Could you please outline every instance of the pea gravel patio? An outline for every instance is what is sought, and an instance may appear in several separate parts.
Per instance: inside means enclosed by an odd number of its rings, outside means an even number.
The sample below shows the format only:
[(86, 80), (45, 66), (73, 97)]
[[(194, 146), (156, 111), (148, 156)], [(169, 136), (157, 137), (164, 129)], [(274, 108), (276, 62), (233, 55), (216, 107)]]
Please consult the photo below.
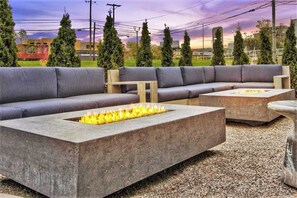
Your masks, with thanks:
[[(293, 129), (293, 124), (289, 119), (281, 117), (267, 125), (254, 127), (237, 123), (227, 123), (227, 141), (225, 143), (160, 173), (148, 178), (110, 196), (111, 197), (297, 197), (297, 190), (286, 186), (282, 181), (282, 165), (285, 147), (287, 132)], [(24, 197), (45, 197), (1, 176), (0, 177), (0, 193), (4, 193), (16, 195)]]

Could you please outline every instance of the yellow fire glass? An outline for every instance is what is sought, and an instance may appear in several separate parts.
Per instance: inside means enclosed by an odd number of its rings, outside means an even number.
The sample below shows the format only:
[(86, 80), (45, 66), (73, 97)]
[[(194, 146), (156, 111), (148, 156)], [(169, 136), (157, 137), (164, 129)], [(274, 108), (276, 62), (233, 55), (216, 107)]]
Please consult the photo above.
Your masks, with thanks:
[(165, 108), (161, 106), (140, 105), (136, 106), (131, 106), (130, 108), (124, 109), (120, 109), (116, 111), (104, 112), (97, 114), (99, 113), (89, 113), (85, 115), (80, 118), (79, 122), (89, 124), (98, 125), (116, 122), (124, 120), (130, 119), (147, 116), (161, 113), (166, 112)]
[(247, 90), (243, 90), (235, 92), (234, 94), (240, 94), (244, 95), (247, 94), (252, 95), (264, 93), (266, 92), (266, 90), (260, 89), (245, 89)]

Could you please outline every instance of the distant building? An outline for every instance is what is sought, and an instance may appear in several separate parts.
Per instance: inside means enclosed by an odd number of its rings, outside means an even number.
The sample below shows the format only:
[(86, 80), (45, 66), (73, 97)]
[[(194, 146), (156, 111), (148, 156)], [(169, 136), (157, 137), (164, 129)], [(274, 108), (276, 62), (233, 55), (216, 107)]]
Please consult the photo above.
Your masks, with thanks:
[[(27, 39), (24, 43), (20, 44), (17, 44), (18, 52), (17, 57), (18, 55), (18, 59), (27, 60), (43, 60), (48, 59), (51, 49), (51, 44), (54, 40), (51, 38), (43, 38), (39, 39)], [(78, 40), (77, 40), (75, 44), (75, 48), (76, 52), (80, 55), (82, 60), (89, 60), (90, 58), (90, 51), (93, 58), (93, 42), (90, 47), (89, 42), (85, 42)], [(97, 57), (98, 51), (98, 44), (96, 41), (95, 46), (95, 57)], [(91, 46), (91, 51), (90, 49)]]
[[(179, 49), (180, 47), (179, 41), (173, 41), (172, 44), (172, 48), (175, 49)], [(163, 42), (160, 42), (160, 47), (163, 47)]]
[(193, 58), (200, 59), (210, 59), (212, 56), (212, 48), (204, 48), (204, 50), (200, 48), (201, 49), (192, 49), (192, 52)]

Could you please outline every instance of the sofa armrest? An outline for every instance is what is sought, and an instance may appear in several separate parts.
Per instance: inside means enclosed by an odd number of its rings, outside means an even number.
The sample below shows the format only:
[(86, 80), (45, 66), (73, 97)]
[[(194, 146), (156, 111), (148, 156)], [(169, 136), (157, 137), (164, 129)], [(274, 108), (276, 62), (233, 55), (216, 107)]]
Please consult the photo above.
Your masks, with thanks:
[(116, 90), (111, 87), (115, 86), (128, 85), (136, 84), (137, 86), (137, 93), (139, 97), (141, 103), (146, 102), (146, 90), (145, 85), (148, 84), (150, 85), (150, 102), (155, 103), (159, 102), (158, 101), (158, 90), (157, 81), (124, 81), (122, 82), (113, 82), (107, 83), (105, 84), (109, 87), (108, 89), (108, 93), (115, 93), (114, 90)]
[(290, 89), (290, 76), (286, 75), (277, 75), (279, 76), (274, 76), (273, 78), (274, 88), (277, 89)]

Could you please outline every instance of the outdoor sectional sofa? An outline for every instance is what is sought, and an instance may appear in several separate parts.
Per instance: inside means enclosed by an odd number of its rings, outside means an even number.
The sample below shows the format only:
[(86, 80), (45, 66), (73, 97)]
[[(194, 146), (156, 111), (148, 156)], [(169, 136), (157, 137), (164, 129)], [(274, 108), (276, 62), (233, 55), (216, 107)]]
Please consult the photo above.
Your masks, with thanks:
[[(289, 67), (278, 65), (237, 65), (233, 66), (213, 66), (195, 67), (191, 66), (173, 67), (161, 67), (157, 68), (151, 67), (123, 67), (118, 70), (108, 70), (108, 89), (110, 93), (118, 93), (120, 92), (140, 95), (141, 91), (146, 92), (145, 97), (148, 102), (150, 97), (151, 102), (173, 103), (195, 105), (199, 104), (199, 95), (207, 93), (232, 89), (239, 88), (277, 88), (281, 89), (290, 87), (290, 82)], [(135, 85), (137, 81), (138, 84), (142, 82), (146, 84), (146, 90), (140, 90)], [(156, 82), (155, 87), (150, 87), (147, 85), (155, 86), (152, 82)], [(135, 82), (133, 86), (132, 82)]]
[(50, 114), (88, 109), (119, 105), (139, 102), (139, 97), (134, 94), (112, 94), (104, 93), (105, 89), (104, 70), (101, 68), (65, 68), (58, 67), (54, 68), (0, 68), (0, 120), (12, 119), (17, 118), (36, 116)]

